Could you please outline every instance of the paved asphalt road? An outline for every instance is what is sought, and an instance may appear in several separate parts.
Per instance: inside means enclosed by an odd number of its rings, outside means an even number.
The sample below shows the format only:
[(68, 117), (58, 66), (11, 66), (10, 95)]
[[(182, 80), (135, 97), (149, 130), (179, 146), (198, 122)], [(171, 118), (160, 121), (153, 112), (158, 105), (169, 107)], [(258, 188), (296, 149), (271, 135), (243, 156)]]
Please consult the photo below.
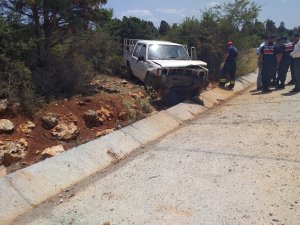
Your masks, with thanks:
[(229, 101), (206, 112), (194, 120), (182, 125), (179, 129), (158, 141), (149, 145), (120, 163), (110, 168), (105, 172), (97, 174), (75, 187), (41, 205), (34, 211), (14, 223), (36, 225), (53, 224), (138, 225), (148, 224), (155, 225), (184, 225), (188, 224), (197, 225), (232, 225), (239, 224), (246, 225), (250, 224), (261, 225), (272, 224), (300, 225), (300, 94), (287, 94), (292, 87), (288, 87), (284, 90), (276, 91), (270, 94), (262, 94), (254, 92), (250, 89)]

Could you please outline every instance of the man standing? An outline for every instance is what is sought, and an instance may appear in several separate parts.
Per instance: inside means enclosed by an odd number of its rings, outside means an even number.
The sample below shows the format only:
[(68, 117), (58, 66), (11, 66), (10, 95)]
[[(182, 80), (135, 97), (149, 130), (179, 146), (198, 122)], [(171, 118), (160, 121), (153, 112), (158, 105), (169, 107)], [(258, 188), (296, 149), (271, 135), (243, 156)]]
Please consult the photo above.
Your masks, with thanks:
[[(291, 67), (290, 65), (291, 70), (291, 74), (292, 78), (291, 81), (286, 85), (295, 85), (294, 73), (293, 68), (294, 60), (292, 57), (291, 62)], [(294, 48), (296, 44), (299, 40), (300, 35), (299, 33), (295, 33), (294, 36), (294, 46), (293, 44)]]
[(285, 82), (288, 70), (290, 66), (291, 62), (291, 58), (290, 54), (293, 50), (294, 47), (292, 42), (289, 42), (287, 36), (285, 36), (281, 38), (282, 44), (280, 45), (282, 53), (282, 58), (279, 64), (278, 73), (278, 80), (280, 81), (280, 85), (279, 83), (276, 88), (279, 89), (284, 89), (285, 87)]
[(295, 83), (295, 88), (290, 92), (300, 92), (300, 46), (299, 35), (297, 35), (297, 42), (292, 53), (290, 54), (293, 59), (293, 68)]
[(277, 65), (279, 65), (280, 59), (281, 61), (281, 56), (280, 51), (277, 46), (274, 45), (274, 44), (276, 37), (275, 35), (270, 35), (268, 41), (268, 43), (261, 48), (259, 63), (261, 67), (262, 83), (262, 92), (264, 93), (268, 93), (272, 91), (269, 89), (272, 77), (273, 77), (274, 73), (276, 73)]
[(262, 42), (258, 48), (257, 47), (256, 51), (258, 58), (258, 64), (259, 70), (257, 80), (257, 89), (258, 91), (262, 89), (262, 84), (261, 71), (261, 67), (259, 65), (259, 58), (261, 49), (266, 43), (267, 45), (268, 38), (266, 35), (264, 42)]
[(233, 89), (235, 84), (236, 72), (236, 60), (238, 53), (237, 48), (233, 46), (233, 44), (230, 40), (227, 44), (226, 53), (226, 58), (225, 63), (221, 71), (220, 86), (220, 87), (224, 88), (226, 83), (226, 77), (228, 73), (230, 77), (230, 84), (228, 87), (229, 89)]

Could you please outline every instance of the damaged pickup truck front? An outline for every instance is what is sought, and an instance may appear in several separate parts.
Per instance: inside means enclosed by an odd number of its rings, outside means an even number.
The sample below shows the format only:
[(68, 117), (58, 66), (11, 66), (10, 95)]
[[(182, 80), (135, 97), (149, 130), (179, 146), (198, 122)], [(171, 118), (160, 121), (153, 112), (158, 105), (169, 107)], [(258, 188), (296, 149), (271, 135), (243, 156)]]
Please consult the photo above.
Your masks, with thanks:
[(127, 39), (124, 43), (124, 58), (125, 64), (130, 74), (136, 77), (143, 82), (147, 88), (151, 88), (159, 92), (170, 100), (171, 103), (177, 103), (185, 99), (199, 95), (200, 92), (208, 86), (208, 69), (206, 68), (207, 64), (205, 62), (197, 60), (191, 60), (186, 46), (170, 42), (163, 41), (137, 40)]

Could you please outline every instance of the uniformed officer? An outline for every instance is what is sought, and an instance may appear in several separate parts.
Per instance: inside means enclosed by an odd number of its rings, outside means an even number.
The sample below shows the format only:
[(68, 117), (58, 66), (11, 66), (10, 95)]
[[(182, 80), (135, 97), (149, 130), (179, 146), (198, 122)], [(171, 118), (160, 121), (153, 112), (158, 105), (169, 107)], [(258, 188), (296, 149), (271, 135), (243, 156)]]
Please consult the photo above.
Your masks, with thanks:
[(293, 43), (289, 41), (288, 40), (287, 36), (285, 36), (281, 38), (282, 43), (280, 47), (281, 48), (282, 56), (281, 60), (279, 64), (278, 73), (278, 80), (280, 81), (280, 85), (279, 83), (276, 88), (279, 89), (284, 89), (285, 87), (285, 83), (288, 70), (291, 64), (291, 58), (290, 53), (293, 51), (294, 47)]
[[(295, 81), (294, 70), (294, 65), (293, 67), (294, 63), (294, 59), (292, 57), (291, 62), (291, 67), (290, 65), (292, 79), (291, 80), (287, 85), (295, 85)], [(295, 46), (299, 40), (300, 36), (300, 34), (299, 33), (295, 33), (294, 36), (294, 42), (293, 47), (295, 47)]]
[[(279, 85), (279, 77), (278, 70), (276, 69), (274, 72), (274, 73), (271, 80), (271, 86), (276, 87)], [(277, 38), (275, 44), (278, 48), (279, 51), (282, 52), (284, 47), (284, 46), (283, 42), (281, 38)], [(277, 68), (279, 68), (279, 64), (277, 64), (276, 67)]]
[(236, 74), (236, 60), (238, 53), (238, 51), (236, 47), (235, 48), (233, 44), (230, 40), (227, 44), (226, 53), (226, 58), (225, 63), (221, 71), (220, 86), (220, 87), (224, 88), (226, 83), (226, 77), (228, 73), (230, 77), (230, 85), (227, 87), (232, 90), (235, 84)]
[(274, 44), (276, 37), (275, 35), (270, 35), (268, 41), (268, 43), (261, 48), (259, 63), (261, 67), (262, 73), (261, 71), (262, 79), (262, 92), (264, 93), (268, 93), (272, 91), (269, 89), (272, 77), (273, 77), (274, 73), (276, 73), (277, 65), (279, 65), (280, 59), (281, 61), (281, 56), (279, 48), (275, 45)]

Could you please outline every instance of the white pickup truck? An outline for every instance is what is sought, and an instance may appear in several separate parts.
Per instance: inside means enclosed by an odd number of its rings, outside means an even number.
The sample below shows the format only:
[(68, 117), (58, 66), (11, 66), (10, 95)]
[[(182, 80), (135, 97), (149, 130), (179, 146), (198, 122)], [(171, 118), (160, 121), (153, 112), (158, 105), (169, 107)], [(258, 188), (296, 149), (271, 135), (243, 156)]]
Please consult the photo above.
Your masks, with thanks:
[(171, 96), (173, 99), (173, 103), (176, 103), (190, 97), (198, 95), (204, 89), (208, 86), (208, 74), (207, 63), (197, 60), (192, 60), (188, 53), (187, 47), (182, 45), (170, 42), (164, 41), (145, 40), (125, 39), (124, 42), (124, 62), (130, 74), (136, 77), (144, 83), (146, 87), (150, 87), (166, 96)]

